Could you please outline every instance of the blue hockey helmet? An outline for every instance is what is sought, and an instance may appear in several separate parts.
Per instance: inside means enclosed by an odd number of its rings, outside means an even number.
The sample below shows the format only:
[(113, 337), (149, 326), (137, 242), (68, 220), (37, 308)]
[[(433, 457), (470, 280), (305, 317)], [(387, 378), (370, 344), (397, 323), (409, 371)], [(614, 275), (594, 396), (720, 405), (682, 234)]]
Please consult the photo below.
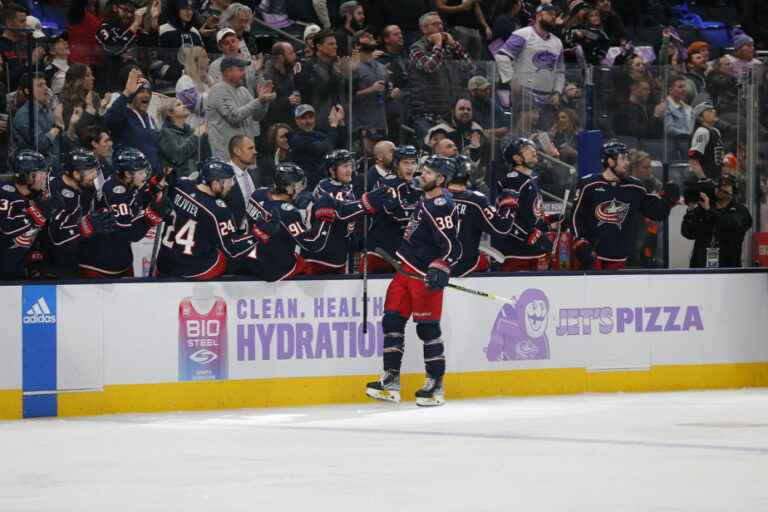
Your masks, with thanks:
[(608, 159), (613, 159), (615, 163), (617, 159), (621, 154), (629, 154), (629, 149), (627, 145), (617, 140), (611, 140), (603, 144), (601, 151), (601, 160), (603, 168), (608, 167)]
[(329, 173), (340, 165), (346, 162), (356, 163), (355, 154), (345, 149), (338, 149), (326, 154), (323, 164), (326, 171)]
[(46, 172), (50, 169), (44, 156), (39, 152), (29, 149), (22, 149), (15, 154), (13, 160), (13, 171), (17, 180), (24, 182), (28, 179), (30, 173), (35, 172)]
[(284, 190), (288, 186), (306, 183), (306, 176), (303, 170), (297, 164), (290, 162), (284, 162), (277, 165), (275, 171), (274, 180), (275, 186)]
[(514, 159), (515, 155), (521, 156), (522, 149), (526, 146), (531, 146), (535, 151), (536, 145), (532, 140), (524, 137), (519, 137), (509, 142), (503, 149), (503, 157), (506, 164), (513, 165), (517, 165)]
[(113, 163), (117, 172), (121, 174), (128, 172), (132, 172), (144, 170), (151, 171), (151, 166), (147, 158), (140, 150), (130, 147), (126, 147), (118, 150), (113, 159)]
[(393, 162), (395, 166), (402, 160), (418, 160), (418, 151), (415, 146), (409, 145), (405, 145), (403, 146), (397, 146), (394, 153)]
[(234, 168), (228, 163), (221, 159), (214, 157), (212, 157), (198, 164), (198, 182), (203, 184), (210, 185), (213, 181), (231, 179), (235, 177)]
[(66, 168), (68, 172), (77, 171), (83, 171), (97, 169), (100, 165), (98, 160), (92, 151), (82, 148), (77, 148), (70, 151)]
[(431, 156), (424, 162), (422, 167), (426, 167), (443, 176), (446, 183), (453, 178), (457, 171), (457, 166), (456, 159), (451, 157)]

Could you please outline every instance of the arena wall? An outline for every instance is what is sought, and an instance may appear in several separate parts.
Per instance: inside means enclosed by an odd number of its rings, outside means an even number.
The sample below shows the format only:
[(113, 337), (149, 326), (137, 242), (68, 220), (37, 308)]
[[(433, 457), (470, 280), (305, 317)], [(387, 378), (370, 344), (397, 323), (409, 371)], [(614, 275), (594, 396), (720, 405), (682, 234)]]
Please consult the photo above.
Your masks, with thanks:
[[(158, 282), (0, 286), (0, 318), (4, 327), (0, 347), (0, 419), (116, 413), (366, 402), (363, 386), (380, 372), (383, 335), (381, 325), (387, 279), (372, 279), (369, 284), (369, 333), (362, 333), (362, 288), (359, 280), (303, 280), (272, 284), (249, 281), (226, 281), (206, 283)], [(746, 271), (733, 273), (674, 272), (625, 274), (487, 276), (458, 280), (461, 284), (517, 299), (517, 305), (508, 305), (447, 289), (442, 324), (448, 365), (447, 399), (596, 392), (684, 390), (768, 386), (768, 273)], [(409, 323), (403, 372), (403, 396), (409, 399), (423, 381), (422, 346)], [(208, 318), (194, 319), (194, 311), (210, 311)]]

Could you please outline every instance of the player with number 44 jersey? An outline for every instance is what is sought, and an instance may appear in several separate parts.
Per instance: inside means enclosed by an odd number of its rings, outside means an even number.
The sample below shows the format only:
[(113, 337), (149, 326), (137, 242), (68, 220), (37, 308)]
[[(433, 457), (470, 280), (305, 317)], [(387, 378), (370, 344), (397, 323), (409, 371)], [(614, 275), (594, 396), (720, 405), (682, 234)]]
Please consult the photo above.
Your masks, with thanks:
[(423, 165), (420, 183), (423, 195), (411, 217), (397, 254), (402, 261), (402, 267), (409, 275), (397, 273), (387, 289), (382, 325), (384, 333), (383, 363), (384, 372), (380, 380), (368, 383), (366, 390), (367, 395), (377, 399), (396, 402), (400, 401), (400, 369), (405, 348), (404, 339), (405, 327), (409, 318), (413, 317), (418, 337), (423, 341), (423, 353), (427, 377), (424, 386), (416, 392), (417, 406), (435, 406), (444, 404), (443, 378), (446, 365), (440, 326), (443, 290), (448, 284), (451, 269), (461, 258), (461, 245), (457, 235), (458, 217), (451, 195), (443, 188), (452, 178), (456, 171), (456, 161), (451, 158), (434, 156), (427, 159)]

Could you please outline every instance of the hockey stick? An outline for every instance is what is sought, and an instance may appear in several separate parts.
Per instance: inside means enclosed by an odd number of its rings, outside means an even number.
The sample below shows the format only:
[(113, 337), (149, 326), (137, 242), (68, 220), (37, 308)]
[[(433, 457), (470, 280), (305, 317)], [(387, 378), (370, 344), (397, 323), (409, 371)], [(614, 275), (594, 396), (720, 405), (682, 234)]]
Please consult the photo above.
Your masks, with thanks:
[[(366, 213), (363, 218), (363, 243), (362, 262), (363, 284), (363, 334), (367, 334), (368, 316), (368, 269), (367, 260), (368, 238), (368, 217)], [(363, 193), (365, 194), (368, 190), (367, 186), (368, 184), (368, 158), (364, 156), (364, 173), (363, 180), (364, 188)]]
[(485, 254), (491, 258), (495, 261), (499, 263), (504, 263), (505, 259), (504, 255), (499, 251), (486, 243), (481, 242), (479, 246), (479, 251)]
[[(517, 300), (515, 297), (509, 298), (497, 295), (493, 293), (474, 289), (451, 283), (447, 283), (447, 287), (460, 291), (490, 299), (515, 305), (517, 304)], [(423, 281), (425, 281), (425, 277), (405, 270), (402, 267), (399, 262), (394, 259), (391, 255), (381, 248), (377, 247), (374, 251), (400, 273), (406, 276)]]
[(558, 224), (554, 242), (551, 254), (551, 257), (554, 257), (558, 248), (559, 240), (563, 222), (565, 221), (565, 217), (568, 203), (568, 199), (570, 194), (570, 189), (566, 189), (562, 203), (562, 219)]

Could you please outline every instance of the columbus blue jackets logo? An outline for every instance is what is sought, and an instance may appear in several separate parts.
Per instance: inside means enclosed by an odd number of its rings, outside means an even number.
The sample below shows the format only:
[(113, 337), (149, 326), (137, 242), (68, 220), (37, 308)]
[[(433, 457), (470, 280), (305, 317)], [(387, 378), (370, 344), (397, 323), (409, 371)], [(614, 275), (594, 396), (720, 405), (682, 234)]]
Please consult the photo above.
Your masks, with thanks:
[(598, 222), (598, 226), (606, 224), (616, 224), (620, 230), (630, 211), (630, 205), (626, 203), (612, 199), (613, 200), (603, 202), (597, 205), (595, 209), (595, 217)]
[(533, 201), (533, 211), (534, 217), (538, 219), (544, 217), (545, 215), (544, 205), (542, 197), (539, 193)]

